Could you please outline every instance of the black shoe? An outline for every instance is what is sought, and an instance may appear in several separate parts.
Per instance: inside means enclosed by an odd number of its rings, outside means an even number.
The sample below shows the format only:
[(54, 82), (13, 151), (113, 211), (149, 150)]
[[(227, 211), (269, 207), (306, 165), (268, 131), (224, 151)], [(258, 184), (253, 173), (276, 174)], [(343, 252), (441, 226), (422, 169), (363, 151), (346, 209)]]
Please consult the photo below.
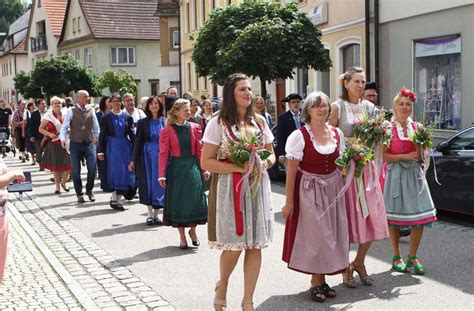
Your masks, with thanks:
[(155, 223), (154, 222), (153, 218), (149, 217), (147, 218), (146, 219), (146, 224), (147, 226), (151, 226)]
[(157, 217), (153, 219), (153, 223), (156, 225), (160, 226), (163, 225), (163, 222)]
[(179, 247), (181, 250), (185, 250), (189, 248), (187, 242), (185, 244), (181, 244), (181, 241)]
[(121, 211), (125, 210), (122, 204), (120, 203), (115, 202), (117, 201), (110, 201), (110, 207), (115, 210), (119, 210)]
[(81, 204), (85, 203), (85, 201), (83, 195), (78, 195), (77, 198), (78, 203), (82, 203)]
[(200, 246), (200, 242), (197, 238), (197, 240), (192, 240), (191, 231), (190, 229), (188, 233), (191, 238), (192, 242), (192, 245), (197, 247)]
[(87, 193), (86, 191), (86, 194), (91, 202), (95, 202), (96, 200), (94, 194), (93, 195), (92, 191), (88, 191)]
[(55, 181), (54, 177), (51, 177), (50, 180), (51, 182), (55, 182)]
[(408, 228), (401, 228), (399, 229), (400, 237), (402, 237), (409, 236), (411, 232), (412, 231)]

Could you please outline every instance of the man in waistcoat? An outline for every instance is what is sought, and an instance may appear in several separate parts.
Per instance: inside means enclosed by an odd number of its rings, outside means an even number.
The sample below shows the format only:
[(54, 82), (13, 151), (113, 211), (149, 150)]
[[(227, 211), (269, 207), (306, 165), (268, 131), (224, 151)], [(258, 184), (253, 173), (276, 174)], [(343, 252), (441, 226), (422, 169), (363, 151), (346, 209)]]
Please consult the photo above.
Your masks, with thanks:
[(91, 202), (96, 201), (93, 193), (96, 165), (96, 146), (100, 131), (99, 125), (94, 110), (90, 107), (86, 107), (89, 97), (89, 92), (80, 89), (77, 93), (77, 104), (66, 111), (60, 133), (60, 137), (63, 148), (66, 148), (67, 135), (69, 128), (70, 151), (72, 166), (72, 174), (74, 186), (77, 197), (78, 203), (84, 203), (82, 180), (81, 179), (81, 158), (85, 158), (87, 165), (87, 175), (86, 194)]

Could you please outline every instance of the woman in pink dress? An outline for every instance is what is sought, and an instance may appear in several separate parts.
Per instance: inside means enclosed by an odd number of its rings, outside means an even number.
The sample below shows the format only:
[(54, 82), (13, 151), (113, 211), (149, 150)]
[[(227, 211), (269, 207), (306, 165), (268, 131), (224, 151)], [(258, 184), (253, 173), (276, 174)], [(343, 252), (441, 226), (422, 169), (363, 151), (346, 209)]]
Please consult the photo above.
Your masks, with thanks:
[(22, 171), (18, 170), (12, 171), (9, 172), (3, 160), (0, 157), (0, 284), (2, 284), (3, 280), (4, 271), (6, 263), (7, 255), (8, 233), (8, 225), (6, 217), (6, 213), (8, 198), (8, 193), (6, 188), (12, 180), (17, 180), (22, 183), (25, 179)]
[[(346, 206), (349, 223), (349, 242), (359, 244), (356, 256), (354, 260), (343, 275), (344, 286), (355, 289), (357, 286), (353, 278), (354, 270), (359, 274), (362, 284), (369, 286), (373, 285), (373, 280), (368, 274), (365, 268), (365, 258), (373, 241), (388, 238), (388, 227), (383, 198), (374, 161), (369, 161), (362, 174), (362, 180), (363, 196), (358, 195), (355, 177), (346, 194)], [(372, 103), (362, 98), (366, 83), (364, 69), (357, 67), (351, 67), (342, 75), (341, 84), (342, 94), (338, 100), (332, 104), (329, 124), (341, 129), (347, 140), (353, 141), (355, 124), (359, 122), (365, 114), (374, 115), (377, 111)]]
[(344, 146), (343, 133), (337, 128), (327, 125), (326, 121), (330, 112), (329, 99), (323, 92), (313, 92), (306, 97), (301, 114), (301, 118), (305, 125), (299, 130), (293, 132), (288, 138), (285, 149), (288, 160), (286, 180), (286, 203), (281, 212), (286, 220), (283, 259), (291, 269), (312, 275), (311, 280), (310, 295), (314, 301), (323, 302), (328, 298), (336, 297), (336, 292), (326, 282), (325, 275), (339, 274), (344, 271), (348, 266), (349, 241), (347, 216), (344, 196), (337, 197), (343, 187), (342, 175), (335, 162)]

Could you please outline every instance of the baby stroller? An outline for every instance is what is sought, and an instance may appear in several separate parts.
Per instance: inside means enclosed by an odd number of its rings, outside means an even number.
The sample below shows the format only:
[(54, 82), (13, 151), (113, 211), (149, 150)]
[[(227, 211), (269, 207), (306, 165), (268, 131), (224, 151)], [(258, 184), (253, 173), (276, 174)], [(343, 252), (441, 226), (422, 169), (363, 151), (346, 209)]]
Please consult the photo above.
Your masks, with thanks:
[(0, 148), (1, 154), (2, 154), (4, 158), (8, 152), (13, 151), (14, 155), (16, 154), (15, 149), (12, 145), (9, 138), (9, 129), (6, 127), (0, 127)]

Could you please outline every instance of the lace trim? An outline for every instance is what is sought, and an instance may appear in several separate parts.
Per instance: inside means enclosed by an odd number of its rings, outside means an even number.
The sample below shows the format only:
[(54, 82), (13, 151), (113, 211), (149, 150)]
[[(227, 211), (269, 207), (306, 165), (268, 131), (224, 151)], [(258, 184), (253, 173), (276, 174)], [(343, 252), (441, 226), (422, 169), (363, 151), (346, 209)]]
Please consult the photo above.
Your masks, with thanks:
[(401, 124), (398, 121), (394, 120), (393, 122), (395, 123), (397, 131), (398, 138), (403, 141), (409, 141), (411, 136), (413, 136), (415, 132), (413, 126), (413, 120), (409, 117), (408, 116), (407, 123), (407, 133), (408, 137), (405, 137), (403, 133), (403, 128)]
[(267, 247), (269, 243), (249, 243), (251, 244), (243, 243), (223, 243), (214, 241), (210, 241), (209, 240), (208, 245), (211, 249), (223, 250), (228, 251), (239, 251), (249, 249), (262, 249)]
[(331, 143), (326, 145), (319, 145), (315, 139), (311, 129), (309, 125), (305, 125), (306, 130), (307, 129), (308, 133), (310, 136), (311, 141), (314, 148), (317, 152), (324, 155), (333, 153), (337, 147), (337, 143), (336, 134), (327, 124), (326, 128), (330, 133), (332, 141), (332, 145)]

